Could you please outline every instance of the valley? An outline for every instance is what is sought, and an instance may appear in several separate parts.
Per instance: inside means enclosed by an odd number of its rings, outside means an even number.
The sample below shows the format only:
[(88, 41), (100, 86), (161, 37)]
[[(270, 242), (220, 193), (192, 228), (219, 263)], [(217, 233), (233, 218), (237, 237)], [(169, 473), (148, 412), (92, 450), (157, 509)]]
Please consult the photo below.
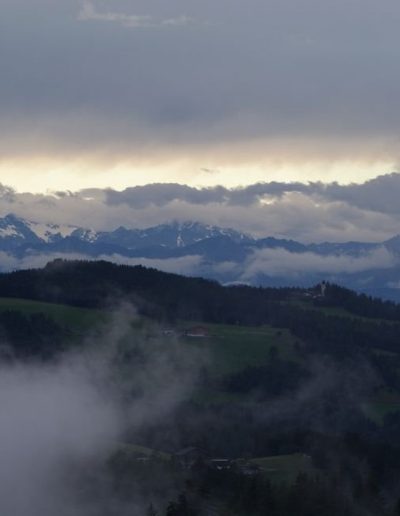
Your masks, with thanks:
[[(279, 516), (293, 513), (285, 504), (301, 489), (305, 497), (298, 505), (313, 504), (317, 492), (326, 514), (358, 514), (356, 499), (343, 494), (341, 482), (352, 483), (362, 462), (380, 488), (397, 496), (390, 483), (397, 473), (397, 433), (400, 429), (400, 351), (398, 347), (400, 308), (394, 303), (373, 299), (328, 283), (322, 292), (320, 284), (310, 289), (262, 289), (243, 286), (225, 287), (206, 280), (176, 276), (141, 267), (134, 268), (102, 262), (68, 262), (58, 260), (45, 268), (0, 275), (0, 333), (7, 346), (1, 353), (4, 368), (21, 363), (57, 367), (58, 362), (79, 360), (112, 396), (124, 421), (118, 439), (109, 443), (102, 467), (88, 463), (82, 498), (101, 488), (99, 471), (113, 482), (107, 498), (129, 505), (137, 501), (158, 511), (179, 511), (179, 504), (187, 503), (196, 514), (208, 514), (212, 506), (220, 514), (261, 514), (262, 505), (274, 503)], [(379, 497), (370, 501), (379, 508)]]

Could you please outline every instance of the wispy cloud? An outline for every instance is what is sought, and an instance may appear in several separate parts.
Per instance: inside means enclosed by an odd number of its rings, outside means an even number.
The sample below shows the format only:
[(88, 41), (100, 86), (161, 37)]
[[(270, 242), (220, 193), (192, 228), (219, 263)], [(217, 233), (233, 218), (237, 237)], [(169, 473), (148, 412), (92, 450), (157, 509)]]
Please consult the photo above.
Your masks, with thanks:
[[(90, 257), (84, 254), (69, 252), (71, 253), (55, 253), (31, 254), (22, 258), (18, 258), (4, 251), (0, 251), (0, 273), (34, 268), (41, 268), (51, 261), (61, 258), (67, 260), (99, 260), (110, 261), (114, 263), (132, 266), (141, 265), (150, 268), (154, 268), (164, 272), (189, 276), (201, 274), (205, 265), (201, 256), (197, 255), (192, 255), (175, 258), (137, 258), (132, 258), (117, 254), (109, 255), (106, 254), (95, 257)], [(226, 272), (220, 264), (216, 272)]]
[(157, 20), (153, 17), (149, 15), (139, 15), (116, 12), (99, 12), (93, 2), (89, 1), (85, 1), (79, 13), (78, 18), (81, 21), (91, 21), (110, 22), (119, 24), (127, 28), (151, 28), (174, 27), (185, 26), (194, 23), (193, 19), (185, 15)]
[(297, 278), (307, 274), (349, 274), (380, 269), (386, 269), (394, 267), (398, 264), (398, 259), (386, 249), (382, 247), (369, 253), (356, 257), (342, 255), (336, 256), (337, 255), (322, 256), (311, 252), (301, 253), (296, 253), (290, 252), (284, 249), (263, 249), (255, 251), (248, 259), (244, 266), (244, 271), (241, 278), (242, 282), (250, 282), (255, 280), (258, 276), (263, 275), (274, 277), (285, 277)]

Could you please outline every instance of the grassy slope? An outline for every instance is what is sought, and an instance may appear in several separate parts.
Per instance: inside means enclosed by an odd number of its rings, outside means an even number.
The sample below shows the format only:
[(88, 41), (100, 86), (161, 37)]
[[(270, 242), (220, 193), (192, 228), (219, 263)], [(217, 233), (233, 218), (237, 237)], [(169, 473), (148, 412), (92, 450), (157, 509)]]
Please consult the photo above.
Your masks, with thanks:
[[(294, 339), (286, 329), (279, 330), (266, 326), (259, 328), (254, 328), (201, 323), (203, 327), (207, 328), (209, 336), (202, 339), (182, 338), (182, 345), (197, 347), (205, 350), (210, 356), (211, 372), (217, 375), (222, 375), (238, 371), (248, 366), (255, 366), (266, 361), (271, 347), (276, 345), (282, 357), (289, 358), (293, 356)], [(58, 323), (66, 326), (72, 330), (85, 331), (107, 321), (109, 314), (103, 311), (22, 299), (6, 298), (0, 298), (0, 311), (13, 310), (21, 312), (25, 314), (44, 313)], [(138, 330), (143, 331), (143, 326), (148, 327), (147, 332), (158, 331), (153, 329), (151, 321), (144, 320), (138, 326), (137, 330), (132, 326), (133, 336)], [(196, 324), (185, 323), (179, 329), (183, 331)]]
[(275, 482), (294, 482), (300, 473), (306, 473), (311, 474), (315, 471), (310, 457), (303, 454), (298, 453), (294, 454), (266, 457), (252, 459), (249, 461), (259, 466), (270, 479)]
[[(313, 465), (311, 457), (300, 453), (295, 453), (286, 455), (263, 457), (251, 459), (247, 461), (244, 459), (238, 459), (235, 461), (238, 466), (248, 463), (258, 465), (261, 473), (275, 483), (294, 483), (300, 474), (314, 475), (317, 471)], [(162, 461), (169, 464), (173, 459), (173, 455), (171, 454), (145, 447), (132, 444), (120, 443), (116, 450), (125, 461), (131, 461), (137, 464), (143, 456), (152, 461)]]
[(269, 326), (253, 328), (249, 327), (208, 324), (202, 324), (202, 327), (207, 328), (209, 336), (205, 338), (185, 338), (184, 343), (203, 349), (210, 355), (211, 361), (210, 372), (218, 376), (236, 372), (250, 366), (257, 366), (267, 362), (269, 353), (274, 345), (282, 358), (295, 359), (294, 347), (295, 339), (287, 329), (278, 330)]
[[(249, 366), (257, 366), (267, 362), (271, 348), (275, 345), (280, 356), (290, 360), (297, 360), (294, 337), (287, 329), (278, 329), (267, 326), (255, 328), (201, 323), (201, 326), (207, 329), (209, 337), (198, 339), (184, 337), (180, 339), (180, 345), (203, 349), (209, 357), (209, 372), (212, 376), (219, 377), (241, 370)], [(82, 333), (106, 321), (109, 315), (101, 311), (21, 299), (0, 298), (0, 311), (13, 310), (28, 314), (41, 312), (78, 333)], [(302, 454), (255, 458), (250, 461), (258, 465), (273, 482), (293, 482), (301, 472), (313, 473), (313, 469), (310, 458)], [(139, 456), (148, 456), (166, 461), (172, 459), (170, 454), (132, 444), (120, 443), (117, 449), (132, 460)], [(239, 397), (211, 390), (196, 393), (195, 399), (202, 404), (217, 403), (225, 403), (233, 401), (240, 401)], [(130, 337), (144, 331), (148, 333), (161, 332), (161, 328), (156, 328), (150, 320), (143, 320), (136, 328), (132, 326)], [(197, 323), (182, 323), (177, 330), (182, 332)], [(323, 310), (328, 315), (339, 315), (338, 310)], [(389, 400), (378, 400), (383, 404)], [(345, 316), (352, 316), (343, 311)], [(397, 400), (390, 400), (397, 404)]]
[[(292, 360), (299, 360), (295, 347), (296, 338), (286, 329), (279, 330), (268, 326), (259, 327), (255, 328), (201, 323), (203, 327), (207, 328), (209, 336), (203, 339), (181, 338), (181, 345), (204, 349), (209, 359), (209, 365), (207, 369), (212, 377), (219, 378), (231, 373), (237, 372), (249, 366), (257, 366), (267, 362), (272, 345), (276, 347), (281, 357)], [(19, 311), (25, 314), (43, 313), (52, 318), (58, 323), (68, 327), (74, 334), (81, 335), (100, 324), (107, 321), (109, 314), (101, 311), (70, 306), (23, 299), (5, 298), (0, 298), (0, 311), (13, 310)], [(389, 396), (384, 392), (377, 394), (375, 399), (366, 401), (364, 407), (365, 414), (377, 423), (381, 422), (387, 413), (400, 411), (400, 393), (393, 393)], [(241, 401), (240, 397), (211, 389), (204, 389), (195, 395), (194, 399), (202, 404), (217, 404)], [(306, 309), (323, 311), (327, 315), (359, 318), (340, 308), (318, 308), (308, 301), (294, 303)], [(132, 328), (132, 337), (139, 331), (143, 332), (143, 325), (148, 328), (148, 333), (154, 331), (152, 321), (143, 320), (137, 329)], [(183, 331), (197, 323), (181, 323), (179, 330)], [(377, 348), (376, 353), (382, 353)]]
[[(182, 338), (182, 345), (194, 347), (204, 351), (207, 358), (207, 370), (212, 379), (220, 379), (227, 375), (238, 372), (248, 367), (264, 365), (268, 362), (270, 352), (272, 347), (276, 347), (280, 356), (287, 359), (296, 360), (295, 345), (296, 340), (287, 329), (278, 330), (269, 326), (257, 327), (249, 327), (207, 324), (202, 324), (202, 327), (207, 328), (209, 336), (205, 338)], [(202, 405), (218, 405), (235, 402), (246, 402), (246, 396), (219, 391), (211, 387), (199, 390), (194, 393), (193, 400)], [(187, 329), (190, 325), (183, 325), (181, 329)]]
[(23, 299), (7, 298), (0, 298), (0, 312), (9, 310), (22, 312), (24, 314), (43, 313), (55, 320), (58, 323), (67, 327), (72, 330), (79, 331), (84, 331), (89, 329), (99, 323), (106, 321), (107, 317), (105, 313), (98, 310), (94, 310), (69, 306), (65, 305), (49, 303)]
[(391, 413), (395, 413), (400, 411), (400, 393), (396, 392), (390, 392), (383, 390), (375, 395), (375, 397), (363, 404), (362, 408), (365, 415), (373, 421), (378, 424), (382, 424), (385, 416)]

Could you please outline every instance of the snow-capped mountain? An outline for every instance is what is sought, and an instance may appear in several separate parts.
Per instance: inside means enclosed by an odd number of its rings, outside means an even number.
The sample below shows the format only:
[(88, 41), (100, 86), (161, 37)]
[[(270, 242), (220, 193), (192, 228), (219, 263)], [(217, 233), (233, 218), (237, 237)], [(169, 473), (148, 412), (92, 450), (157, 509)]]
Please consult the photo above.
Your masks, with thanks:
[(72, 226), (63, 226), (55, 224), (44, 224), (20, 218), (13, 214), (7, 214), (4, 218), (0, 218), (0, 244), (2, 249), (9, 247), (14, 248), (21, 245), (25, 246), (30, 244), (49, 243), (60, 240), (70, 235), (76, 228)]
[(255, 242), (253, 238), (237, 231), (193, 222), (165, 224), (145, 229), (128, 229), (124, 227), (120, 227), (112, 231), (98, 231), (88, 228), (83, 228), (70, 225), (63, 225), (40, 223), (18, 217), (13, 214), (9, 214), (0, 219), (0, 246), (1, 250), (30, 249), (45, 250), (62, 246), (66, 243), (73, 247), (75, 242), (77, 252), (82, 250), (82, 244), (90, 244), (99, 248), (99, 252), (103, 249), (116, 249), (130, 252), (145, 249), (163, 248), (173, 250), (186, 248), (205, 240), (223, 238), (238, 244), (248, 244)]
[(381, 243), (357, 242), (304, 244), (296, 241), (269, 237), (257, 239), (235, 230), (193, 222), (163, 224), (145, 229), (131, 229), (120, 227), (112, 231), (96, 231), (90, 228), (44, 223), (23, 219), (11, 213), (0, 219), (0, 271), (13, 267), (33, 266), (58, 256), (69, 257), (97, 258), (147, 264), (162, 268), (164, 262), (169, 264), (169, 270), (180, 271), (179, 264), (190, 263), (194, 264), (188, 273), (211, 278), (225, 283), (248, 282), (253, 284), (274, 286), (293, 285), (304, 286), (326, 279), (384, 297), (394, 297), (400, 301), (400, 235)]
[(169, 248), (183, 248), (209, 238), (227, 237), (236, 242), (249, 242), (253, 240), (251, 237), (230, 229), (226, 229), (193, 222), (182, 223), (174, 222), (173, 223), (160, 225), (142, 230), (136, 229), (129, 229), (122, 227), (110, 232), (100, 232), (96, 233), (86, 230), (78, 229), (71, 235), (82, 240), (112, 245), (121, 246), (131, 250), (159, 246)]
[[(253, 251), (257, 249), (284, 249), (293, 253), (299, 253), (310, 252), (321, 255), (346, 255), (356, 257), (379, 248), (384, 247), (394, 253), (400, 253), (400, 236), (396, 236), (386, 242), (378, 243), (349, 242), (339, 243), (303, 244), (293, 240), (279, 239), (271, 237), (256, 239), (251, 236), (232, 229), (192, 222), (163, 224), (145, 229), (129, 229), (122, 226), (112, 231), (96, 231), (92, 229), (73, 226), (38, 222), (24, 219), (13, 214), (9, 214), (0, 219), (0, 246), (2, 250), (14, 249), (20, 246), (25, 248), (30, 245), (49, 246), (66, 242), (73, 246), (73, 241), (100, 247), (105, 246), (123, 249), (128, 253), (148, 250), (163, 249), (179, 255), (193, 249), (206, 253), (210, 250), (212, 245), (221, 248), (225, 245), (229, 252), (238, 249)], [(230, 256), (233, 260), (236, 256)]]

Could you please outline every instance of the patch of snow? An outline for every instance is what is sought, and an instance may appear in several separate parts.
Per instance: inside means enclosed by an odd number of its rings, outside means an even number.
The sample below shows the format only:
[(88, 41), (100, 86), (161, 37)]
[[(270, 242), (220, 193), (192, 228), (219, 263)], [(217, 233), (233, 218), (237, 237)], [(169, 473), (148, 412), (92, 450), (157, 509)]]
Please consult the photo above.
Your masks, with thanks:
[(37, 237), (41, 239), (47, 243), (56, 235), (60, 235), (64, 238), (71, 235), (76, 228), (77, 227), (67, 225), (49, 224), (39, 223), (31, 221), (24, 221), (29, 228)]
[(12, 236), (19, 236), (23, 238), (24, 238), (24, 236), (18, 232), (15, 226), (11, 225), (8, 226), (4, 228), (0, 228), (0, 238), (4, 238)]
[(39, 238), (45, 241), (46, 242), (48, 242), (51, 237), (55, 234), (60, 233), (60, 231), (59, 231), (55, 228), (54, 227), (50, 229), (49, 225), (31, 222), (27, 224), (33, 233)]
[(81, 240), (82, 240), (93, 243), (94, 242), (98, 239), (98, 234), (96, 231), (89, 229), (87, 230), (83, 230), (81, 236)]
[(74, 230), (77, 229), (75, 226), (63, 225), (55, 225), (51, 228), (54, 229), (54, 233), (59, 234), (64, 238), (71, 235)]
[(184, 247), (185, 245), (184, 241), (181, 235), (182, 234), (178, 234), (177, 240), (176, 244), (178, 248)]

